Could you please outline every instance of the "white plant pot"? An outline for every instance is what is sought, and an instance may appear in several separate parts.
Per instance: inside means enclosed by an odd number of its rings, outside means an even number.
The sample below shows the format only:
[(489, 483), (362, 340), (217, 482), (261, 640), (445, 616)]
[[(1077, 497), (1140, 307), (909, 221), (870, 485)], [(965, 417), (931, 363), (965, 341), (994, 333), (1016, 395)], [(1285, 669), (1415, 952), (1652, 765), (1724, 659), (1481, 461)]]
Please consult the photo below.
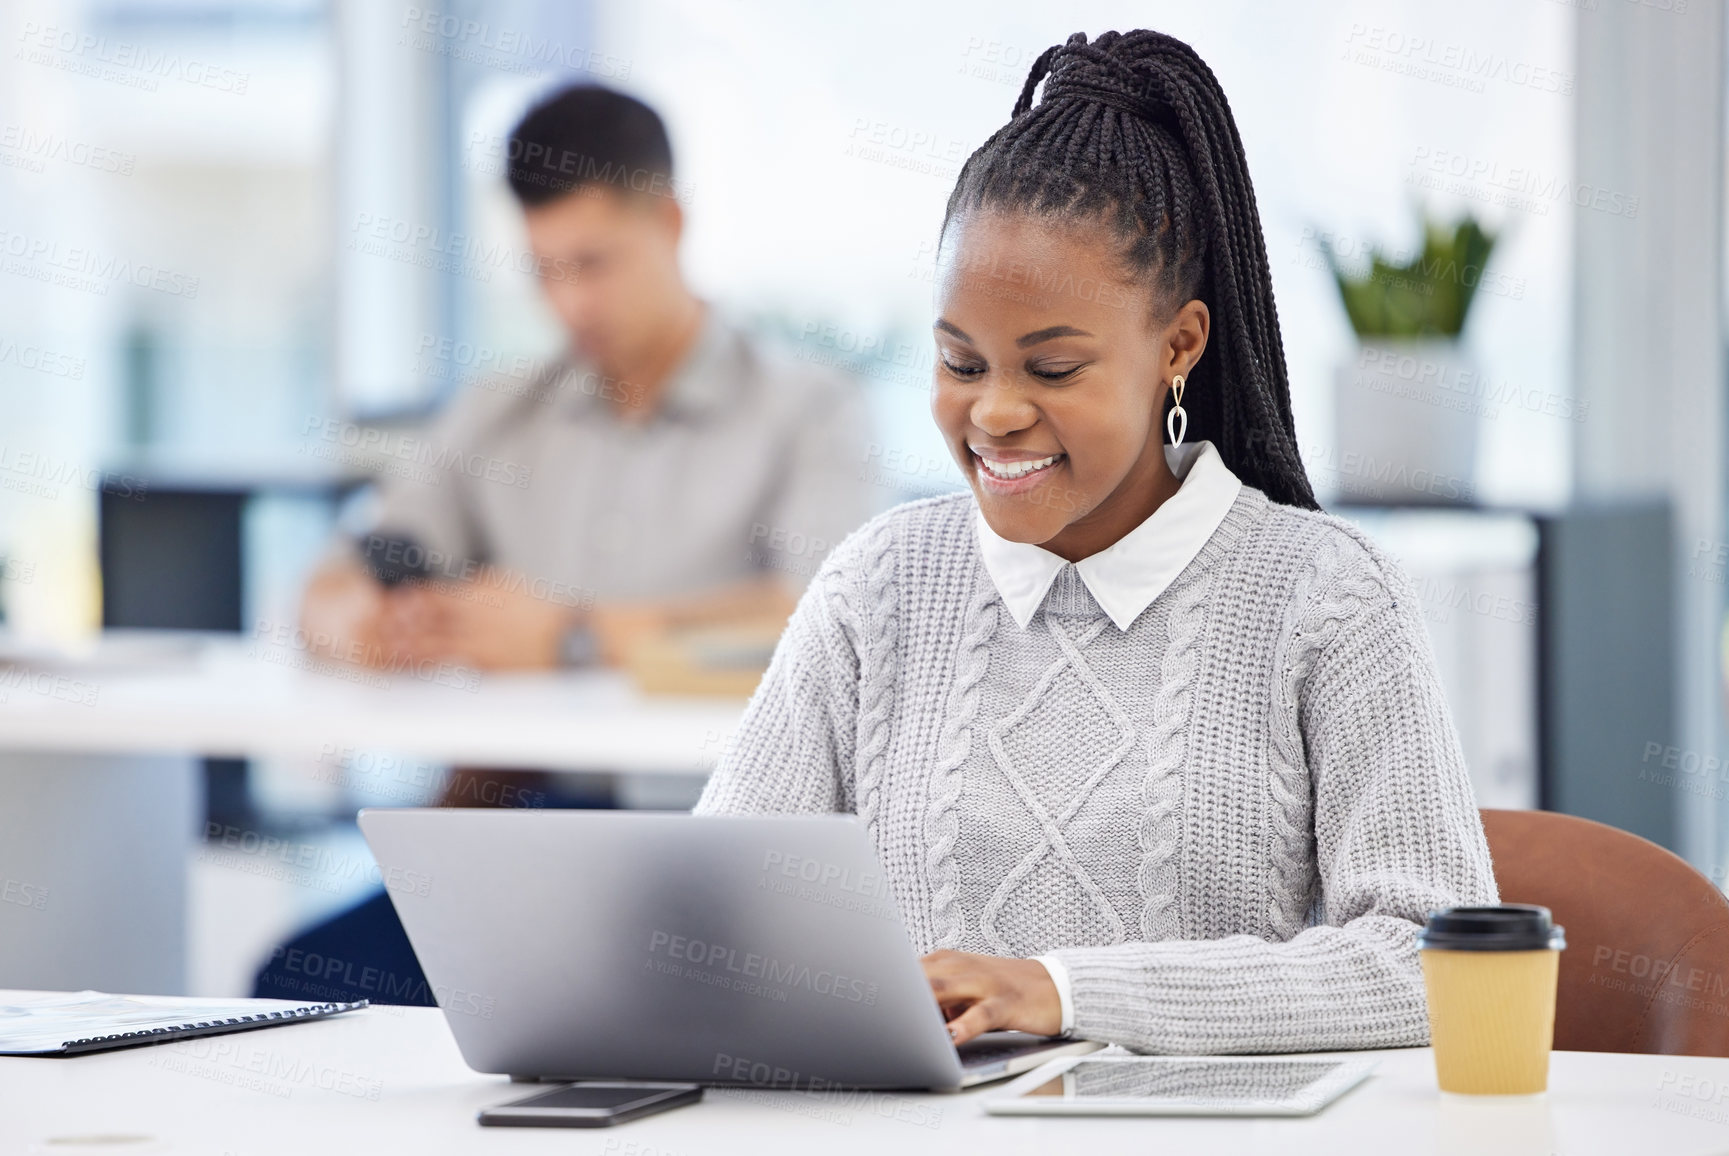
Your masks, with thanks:
[(1334, 403), (1334, 443), (1311, 468), (1317, 473), (1330, 476), (1340, 501), (1450, 505), (1472, 503), (1477, 497), (1474, 478), (1481, 408), (1477, 367), (1458, 341), (1447, 339), (1383, 339), (1364, 342), (1336, 375)]

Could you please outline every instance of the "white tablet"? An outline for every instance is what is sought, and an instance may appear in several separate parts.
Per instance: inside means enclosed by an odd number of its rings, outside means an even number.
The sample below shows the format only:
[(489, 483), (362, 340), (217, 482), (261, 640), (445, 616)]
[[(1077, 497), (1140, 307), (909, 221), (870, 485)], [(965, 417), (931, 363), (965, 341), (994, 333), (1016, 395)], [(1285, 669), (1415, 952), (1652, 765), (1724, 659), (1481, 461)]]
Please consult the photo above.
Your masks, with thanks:
[(1313, 1059), (1272, 1056), (1240, 1057), (1181, 1057), (1097, 1054), (1059, 1058), (1017, 1079), (983, 1105), (988, 1113), (1002, 1115), (1171, 1115), (1204, 1116), (1304, 1116), (1314, 1114), (1366, 1078), (1375, 1066), (1374, 1061)]

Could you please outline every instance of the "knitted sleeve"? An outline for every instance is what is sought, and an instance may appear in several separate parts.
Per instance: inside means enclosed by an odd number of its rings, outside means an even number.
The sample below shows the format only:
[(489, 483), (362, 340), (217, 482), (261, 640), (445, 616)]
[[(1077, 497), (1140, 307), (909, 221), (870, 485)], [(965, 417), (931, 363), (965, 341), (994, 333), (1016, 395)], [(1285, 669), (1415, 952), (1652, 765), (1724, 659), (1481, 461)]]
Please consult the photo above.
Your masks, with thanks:
[(858, 710), (859, 663), (849, 623), (857, 586), (850, 568), (858, 553), (850, 541), (835, 550), (800, 599), (765, 674), (695, 808), (696, 814), (829, 812), (853, 810), (853, 762)]
[(1431, 908), (1498, 902), (1483, 830), (1416, 600), (1401, 573), (1353, 530), (1341, 529), (1324, 550), (1333, 556), (1295, 617), (1287, 642), (1274, 726), (1289, 731), (1285, 766), (1276, 757), (1269, 775), (1263, 862), (1244, 866), (1266, 893), (1268, 935), (1133, 943), (1056, 951), (1071, 978), (1076, 1034), (1145, 1051), (1182, 1054), (1310, 1051), (1422, 1045), (1428, 1042), (1426, 1006), (1414, 936)]

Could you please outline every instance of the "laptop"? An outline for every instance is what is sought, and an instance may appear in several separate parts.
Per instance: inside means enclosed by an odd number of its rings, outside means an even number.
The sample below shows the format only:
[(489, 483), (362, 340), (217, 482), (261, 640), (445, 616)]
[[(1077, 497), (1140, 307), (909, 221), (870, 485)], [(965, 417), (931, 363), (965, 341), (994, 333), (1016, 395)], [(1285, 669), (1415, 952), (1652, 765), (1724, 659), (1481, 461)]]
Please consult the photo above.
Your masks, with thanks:
[(631, 1078), (756, 1087), (954, 1089), (1018, 1074), (1056, 1056), (1085, 1054), (1100, 1044), (997, 1032), (955, 1049), (862, 824), (853, 816), (700, 817), (681, 814), (564, 810), (440, 809), (363, 809), (358, 820), (397, 912), (466, 1062), (475, 1070), (519, 1079)]

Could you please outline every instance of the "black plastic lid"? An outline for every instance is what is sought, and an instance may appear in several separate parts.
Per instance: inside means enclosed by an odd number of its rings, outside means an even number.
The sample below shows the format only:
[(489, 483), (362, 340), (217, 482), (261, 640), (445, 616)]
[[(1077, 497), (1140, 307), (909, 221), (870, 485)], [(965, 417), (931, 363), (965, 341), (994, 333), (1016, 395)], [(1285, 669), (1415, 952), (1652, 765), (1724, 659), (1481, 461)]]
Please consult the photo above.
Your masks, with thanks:
[(1553, 924), (1550, 909), (1533, 905), (1503, 905), (1492, 907), (1456, 907), (1430, 912), (1426, 926), (1417, 936), (1417, 947), (1436, 950), (1505, 951), (1560, 949), (1565, 948), (1564, 929)]

